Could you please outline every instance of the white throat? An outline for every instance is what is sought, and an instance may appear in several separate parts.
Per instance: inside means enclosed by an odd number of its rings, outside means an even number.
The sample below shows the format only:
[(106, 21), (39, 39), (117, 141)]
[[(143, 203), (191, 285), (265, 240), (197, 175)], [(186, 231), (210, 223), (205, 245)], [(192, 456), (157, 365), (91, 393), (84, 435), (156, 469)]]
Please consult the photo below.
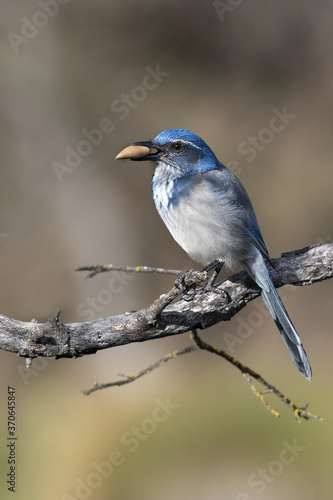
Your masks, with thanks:
[(163, 162), (158, 162), (153, 176), (152, 183), (152, 188), (154, 201), (157, 209), (161, 215), (161, 211), (167, 210), (170, 204), (172, 197), (175, 182), (177, 178), (182, 176), (182, 172), (180, 172), (175, 168)]

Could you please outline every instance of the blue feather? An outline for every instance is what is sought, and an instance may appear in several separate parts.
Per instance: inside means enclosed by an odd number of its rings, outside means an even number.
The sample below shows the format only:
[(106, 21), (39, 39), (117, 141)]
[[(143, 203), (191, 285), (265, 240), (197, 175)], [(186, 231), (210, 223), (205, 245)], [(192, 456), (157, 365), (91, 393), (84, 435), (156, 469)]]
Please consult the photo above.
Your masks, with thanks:
[(181, 129), (165, 130), (151, 141), (141, 143), (152, 151), (145, 157), (131, 158), (139, 160), (153, 160), (156, 166), (152, 181), (153, 197), (158, 211), (174, 238), (191, 257), (206, 266), (215, 261), (223, 262), (230, 268), (236, 263), (240, 263), (261, 289), (263, 299), (279, 330), (300, 373), (311, 380), (311, 369), (302, 343), (274, 286), (265, 263), (270, 261), (268, 251), (259, 227), (256, 216), (247, 192), (237, 177), (220, 162), (212, 151), (200, 137), (187, 130)]

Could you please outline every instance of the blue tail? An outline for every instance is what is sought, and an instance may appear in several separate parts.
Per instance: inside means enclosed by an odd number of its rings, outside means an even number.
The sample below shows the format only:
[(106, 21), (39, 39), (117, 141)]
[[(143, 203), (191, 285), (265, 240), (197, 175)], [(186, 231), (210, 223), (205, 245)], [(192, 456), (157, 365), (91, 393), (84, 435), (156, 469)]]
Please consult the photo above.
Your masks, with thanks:
[(311, 380), (311, 370), (306, 353), (302, 345), (301, 340), (295, 329), (289, 316), (278, 294), (270, 277), (262, 255), (260, 255), (260, 259), (256, 259), (250, 266), (244, 266), (246, 270), (254, 280), (260, 287), (262, 291), (262, 296), (266, 306), (275, 322), (282, 336), (284, 341), (299, 372), (309, 380)]

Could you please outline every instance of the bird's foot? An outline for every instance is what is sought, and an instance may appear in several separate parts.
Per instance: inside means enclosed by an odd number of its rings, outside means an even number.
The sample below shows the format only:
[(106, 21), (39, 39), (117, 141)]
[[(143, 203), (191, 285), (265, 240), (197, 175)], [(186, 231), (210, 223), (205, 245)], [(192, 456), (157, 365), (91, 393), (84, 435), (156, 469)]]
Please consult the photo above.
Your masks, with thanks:
[(224, 290), (219, 288), (217, 283), (216, 285), (212, 284), (209, 279), (207, 283), (200, 287), (194, 290), (194, 294), (196, 294), (200, 295), (208, 293), (212, 293), (220, 295), (220, 297), (226, 299), (227, 303), (231, 302), (231, 299), (229, 294)]
[(206, 271), (198, 271), (193, 269), (188, 271), (180, 276), (175, 280), (175, 287), (179, 289), (184, 295), (184, 300), (193, 300), (197, 290), (196, 287), (199, 284), (208, 280), (208, 275)]
[[(196, 295), (201, 295), (207, 293), (215, 293), (227, 298), (229, 303), (230, 299), (227, 293), (219, 288), (214, 283), (216, 276), (209, 276), (206, 270), (198, 271), (194, 270), (190, 270), (178, 277), (175, 281), (175, 286), (184, 294), (183, 299), (186, 301), (192, 301)], [(206, 281), (202, 286), (196, 286), (203, 282)]]
[(209, 281), (211, 280), (208, 280), (207, 283), (197, 288), (196, 290), (199, 294), (210, 293), (214, 293), (218, 294), (223, 295), (226, 293), (218, 287), (218, 284), (214, 284)]

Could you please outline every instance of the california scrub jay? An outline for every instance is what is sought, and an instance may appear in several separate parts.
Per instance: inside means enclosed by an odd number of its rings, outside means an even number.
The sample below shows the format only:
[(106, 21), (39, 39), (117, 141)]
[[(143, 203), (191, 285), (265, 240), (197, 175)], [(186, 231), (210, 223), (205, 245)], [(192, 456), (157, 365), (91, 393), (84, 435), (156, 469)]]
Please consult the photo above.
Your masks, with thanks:
[(202, 139), (190, 131), (181, 129), (173, 129), (162, 132), (153, 141), (137, 142), (126, 148), (117, 155), (117, 159), (128, 158), (139, 161), (152, 160), (156, 165), (152, 181), (153, 198), (158, 212), (174, 238), (193, 260), (201, 263), (211, 269), (215, 267), (219, 270), (224, 263), (230, 268), (238, 261), (261, 289), (262, 297), (284, 340), (295, 364), (302, 375), (311, 381), (311, 369), (302, 343), (274, 286), (265, 263), (271, 261), (256, 218), (255, 213), (246, 190), (236, 176), (222, 164), (218, 160), (213, 152)]

